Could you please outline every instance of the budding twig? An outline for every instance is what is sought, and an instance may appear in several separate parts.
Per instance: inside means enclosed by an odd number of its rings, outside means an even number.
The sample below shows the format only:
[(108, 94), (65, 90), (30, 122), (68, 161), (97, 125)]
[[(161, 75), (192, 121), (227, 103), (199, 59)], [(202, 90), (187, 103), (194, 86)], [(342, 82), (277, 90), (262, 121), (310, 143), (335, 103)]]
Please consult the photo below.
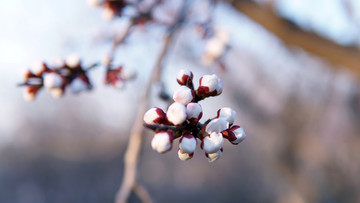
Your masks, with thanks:
[[(135, 190), (136, 184), (137, 165), (139, 157), (141, 147), (142, 143), (143, 125), (143, 116), (147, 110), (148, 104), (148, 100), (152, 84), (160, 79), (161, 74), (163, 67), (163, 62), (167, 52), (173, 39), (174, 33), (179, 29), (185, 18), (189, 6), (190, 0), (187, 0), (184, 4), (177, 21), (173, 27), (169, 31), (165, 38), (163, 47), (161, 51), (157, 60), (151, 76), (147, 84), (140, 102), (138, 111), (131, 133), (127, 150), (126, 151), (124, 160), (125, 168), (123, 181), (117, 193), (115, 203), (123, 203), (127, 201), (132, 190)], [(145, 189), (141, 191), (147, 193)], [(148, 201), (151, 202), (151, 200), (149, 197)], [(151, 197), (149, 195), (146, 196)]]

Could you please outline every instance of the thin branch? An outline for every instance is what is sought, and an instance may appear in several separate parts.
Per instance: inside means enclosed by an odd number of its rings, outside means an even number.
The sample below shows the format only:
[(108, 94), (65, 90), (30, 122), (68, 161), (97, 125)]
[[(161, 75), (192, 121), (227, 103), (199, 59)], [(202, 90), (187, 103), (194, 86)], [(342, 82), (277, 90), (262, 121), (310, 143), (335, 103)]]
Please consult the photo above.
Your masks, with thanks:
[(137, 183), (136, 182), (133, 188), (134, 191), (143, 203), (151, 203), (153, 202), (150, 195), (145, 188), (141, 184)]
[(152, 72), (152, 74), (144, 91), (140, 102), (138, 112), (132, 128), (127, 150), (126, 151), (124, 161), (125, 166), (123, 180), (122, 184), (117, 193), (115, 201), (117, 203), (125, 203), (128, 199), (131, 192), (136, 185), (137, 165), (140, 153), (142, 142), (142, 135), (144, 130), (143, 125), (143, 115), (145, 114), (148, 107), (148, 99), (150, 94), (151, 88), (153, 83), (159, 80), (162, 72), (164, 59), (169, 49), (170, 45), (174, 38), (174, 33), (179, 29), (182, 24), (187, 12), (190, 0), (187, 0), (184, 4), (183, 8), (179, 15), (177, 23), (171, 28), (165, 38), (163, 47), (156, 62), (155, 66)]

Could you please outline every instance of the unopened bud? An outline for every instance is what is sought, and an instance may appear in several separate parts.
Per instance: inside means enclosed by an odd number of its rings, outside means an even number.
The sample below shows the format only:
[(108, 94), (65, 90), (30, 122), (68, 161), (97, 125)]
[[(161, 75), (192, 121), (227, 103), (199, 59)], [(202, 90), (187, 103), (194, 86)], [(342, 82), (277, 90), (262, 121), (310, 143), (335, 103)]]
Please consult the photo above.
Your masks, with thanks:
[(183, 123), (186, 119), (187, 118), (186, 111), (186, 107), (182, 104), (178, 102), (174, 102), (174, 103), (170, 105), (166, 113), (168, 121), (174, 124), (175, 125), (179, 125)]
[(192, 90), (186, 86), (183, 85), (176, 90), (173, 95), (173, 99), (175, 102), (179, 102), (185, 105), (191, 102), (194, 98), (194, 94), (193, 90)]
[(160, 124), (164, 122), (166, 117), (166, 115), (162, 109), (158, 108), (154, 107), (156, 108), (152, 108), (147, 111), (144, 116), (144, 120), (146, 124)]
[(164, 153), (172, 149), (173, 134), (171, 132), (167, 132), (161, 131), (163, 132), (157, 132), (154, 136), (151, 143), (152, 148), (156, 151), (160, 153)]
[(178, 149), (178, 156), (180, 160), (185, 161), (191, 159), (193, 157), (193, 153), (189, 154), (184, 152), (180, 149)]

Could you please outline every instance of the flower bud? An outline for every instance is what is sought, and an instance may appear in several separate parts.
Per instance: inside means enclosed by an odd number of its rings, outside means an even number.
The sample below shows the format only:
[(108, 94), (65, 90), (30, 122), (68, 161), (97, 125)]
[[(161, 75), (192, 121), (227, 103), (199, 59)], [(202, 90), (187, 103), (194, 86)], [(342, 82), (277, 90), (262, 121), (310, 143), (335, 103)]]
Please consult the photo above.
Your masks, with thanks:
[(114, 10), (108, 7), (105, 7), (102, 14), (102, 18), (107, 21), (112, 20), (115, 16), (116, 15)]
[(220, 133), (225, 130), (229, 128), (229, 124), (226, 120), (220, 119), (214, 119), (212, 120), (206, 125), (205, 130), (208, 134), (211, 134), (213, 132)]
[(53, 88), (49, 90), (51, 91), (50, 92), (54, 99), (55, 97), (56, 99), (62, 97), (64, 92), (65, 91), (61, 88)]
[(213, 153), (207, 153), (205, 154), (208, 159), (209, 163), (213, 162), (219, 159), (222, 155), (222, 150), (218, 150), (217, 152)]
[(187, 81), (192, 81), (193, 77), (193, 73), (191, 71), (187, 70), (181, 69), (178, 74), (177, 78), (177, 82), (181, 85), (185, 85), (189, 82)]
[(174, 103), (170, 105), (168, 109), (166, 114), (167, 116), (167, 120), (175, 125), (179, 125), (183, 123), (186, 119), (187, 118), (186, 111), (186, 107), (182, 104), (178, 102), (174, 102)]
[(44, 62), (40, 61), (35, 61), (32, 65), (32, 67), (31, 65), (34, 74), (38, 76), (41, 76), (47, 69), (47, 68)]
[(104, 3), (104, 0), (87, 0), (88, 5), (93, 6), (95, 7), (100, 6)]
[(70, 90), (71, 88), (72, 93), (77, 94), (88, 89), (89, 89), (89, 85), (83, 80), (79, 77), (75, 77), (77, 78), (73, 79), (70, 85)]
[(49, 90), (56, 88), (59, 88), (63, 86), (64, 82), (65, 82), (63, 77), (60, 75), (54, 72), (53, 73), (49, 73), (45, 74), (44, 79), (44, 87)]
[(178, 149), (178, 156), (180, 160), (185, 161), (191, 159), (193, 157), (193, 153), (189, 154), (184, 152), (180, 149)]
[(147, 111), (144, 116), (144, 122), (147, 124), (160, 124), (164, 122), (166, 117), (166, 115), (162, 109), (155, 107), (156, 108), (152, 108)]
[(217, 113), (217, 118), (222, 119), (226, 121), (231, 125), (233, 124), (236, 116), (236, 112), (235, 111), (228, 107), (224, 107), (224, 108), (219, 109)]
[(236, 139), (232, 140), (231, 143), (236, 145), (237, 144), (238, 144), (243, 141), (246, 137), (246, 135), (243, 129), (244, 128), (242, 128), (239, 126), (234, 126), (229, 130), (232, 131)]
[(179, 102), (185, 105), (191, 102), (194, 98), (194, 93), (191, 89), (186, 86), (182, 86), (176, 90), (173, 95), (173, 99), (175, 102)]
[(196, 103), (188, 103), (186, 107), (187, 118), (191, 123), (195, 124), (201, 119), (202, 115), (202, 108), (200, 104)]
[(76, 54), (72, 54), (68, 56), (65, 61), (66, 65), (71, 68), (79, 68), (80, 66), (80, 61), (81, 63), (79, 56)]
[(212, 75), (204, 75), (204, 76), (200, 78), (200, 85), (197, 91), (198, 95), (203, 97), (214, 96), (221, 94), (222, 90), (222, 80), (217, 76), (214, 74)]
[(154, 150), (160, 153), (164, 153), (170, 150), (171, 150), (172, 146), (173, 136), (174, 138), (173, 133), (169, 132), (168, 132), (160, 131), (162, 132), (157, 132), (154, 136), (151, 142), (151, 145)]
[(221, 56), (225, 49), (225, 45), (223, 41), (218, 39), (219, 38), (211, 38), (206, 42), (205, 49), (205, 53), (208, 55), (212, 56), (213, 58), (217, 58)]
[(194, 152), (196, 148), (196, 139), (193, 135), (189, 134), (184, 134), (181, 138), (179, 142), (179, 147), (182, 152), (190, 154), (194, 153)]
[(37, 91), (39, 90), (40, 86), (34, 86), (28, 85), (30, 86), (26, 86), (24, 92), (24, 94), (23, 95), (25, 100), (28, 101), (33, 101), (35, 99)]
[(214, 153), (221, 149), (223, 145), (224, 142), (223, 137), (221, 133), (212, 132), (209, 136), (205, 136), (203, 140), (202, 141), (202, 146), (205, 152), (209, 154)]

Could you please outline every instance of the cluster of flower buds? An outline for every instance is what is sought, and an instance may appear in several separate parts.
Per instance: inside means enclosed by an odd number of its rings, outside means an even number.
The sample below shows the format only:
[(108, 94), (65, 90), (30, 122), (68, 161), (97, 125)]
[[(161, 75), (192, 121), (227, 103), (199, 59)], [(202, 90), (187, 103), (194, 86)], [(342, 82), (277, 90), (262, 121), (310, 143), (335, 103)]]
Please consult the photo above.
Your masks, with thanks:
[(224, 54), (228, 45), (229, 39), (229, 34), (226, 30), (221, 27), (214, 27), (210, 24), (206, 23), (204, 24), (200, 24), (196, 27), (198, 31), (202, 38), (206, 40), (205, 46), (203, 54), (201, 58), (201, 61), (203, 65), (208, 66), (212, 64)]
[(26, 70), (23, 74), (24, 83), (20, 84), (25, 86), (24, 98), (29, 101), (34, 100), (39, 90), (43, 87), (48, 90), (49, 90), (53, 97), (57, 98), (61, 97), (64, 93), (66, 88), (69, 87), (73, 93), (77, 93), (81, 92), (85, 90), (90, 90), (92, 86), (87, 75), (86, 74), (86, 70), (82, 67), (80, 59), (77, 55), (70, 55), (65, 61), (61, 60), (55, 61), (51, 67), (43, 62), (37, 62), (32, 65), (32, 70)]
[(135, 70), (122, 68), (124, 67), (122, 66), (120, 66), (116, 68), (109, 68), (106, 73), (105, 82), (105, 84), (110, 84), (114, 87), (120, 89), (124, 87), (126, 81), (128, 81), (134, 79), (136, 76), (136, 74)]
[(208, 97), (220, 95), (223, 87), (221, 79), (214, 75), (205, 75), (199, 79), (199, 86), (195, 91), (193, 83), (193, 72), (181, 69), (176, 81), (182, 86), (174, 92), (173, 97), (174, 102), (168, 108), (166, 112), (159, 108), (152, 108), (146, 112), (144, 116), (145, 126), (156, 132), (152, 140), (151, 145), (153, 149), (160, 153), (164, 153), (171, 150), (174, 140), (180, 137), (178, 152), (178, 157), (182, 160), (188, 160), (192, 158), (197, 144), (197, 138), (201, 142), (200, 146), (205, 152), (206, 156), (210, 162), (217, 160), (222, 155), (224, 138), (229, 140), (233, 144), (239, 144), (246, 136), (243, 129), (236, 125), (233, 125), (236, 114), (232, 109), (227, 107), (218, 110), (216, 117), (209, 119), (203, 124), (199, 122), (202, 117), (202, 107), (198, 102)]

